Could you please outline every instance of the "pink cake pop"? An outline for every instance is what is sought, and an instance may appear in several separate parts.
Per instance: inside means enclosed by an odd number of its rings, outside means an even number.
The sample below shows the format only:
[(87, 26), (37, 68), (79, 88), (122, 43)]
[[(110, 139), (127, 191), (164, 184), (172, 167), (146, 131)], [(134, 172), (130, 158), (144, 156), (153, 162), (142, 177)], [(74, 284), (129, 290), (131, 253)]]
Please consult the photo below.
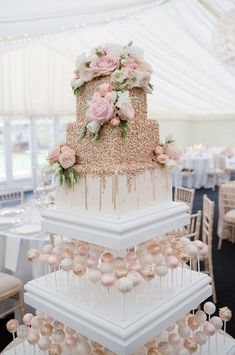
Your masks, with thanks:
[(216, 330), (215, 336), (216, 340), (215, 338), (216, 342), (216, 351), (218, 347), (217, 340), (217, 333), (221, 328), (222, 330), (223, 324), (223, 322), (221, 318), (216, 316), (214, 316), (210, 319), (210, 323), (213, 324)]
[(107, 292), (106, 293), (107, 301), (109, 304), (109, 290), (114, 284), (116, 280), (114, 275), (111, 273), (106, 273), (102, 275), (101, 280), (102, 285), (105, 287)]
[(92, 295), (91, 300), (92, 308), (94, 308), (96, 304), (96, 285), (100, 280), (102, 276), (102, 274), (100, 270), (96, 268), (92, 269), (89, 269), (87, 276), (88, 280), (92, 283)]
[(67, 336), (69, 337), (66, 337), (65, 341), (65, 345), (67, 346), (70, 351), (76, 347), (78, 341), (76, 337), (72, 336)]
[(173, 288), (174, 276), (173, 272), (175, 271), (173, 270), (177, 268), (179, 264), (179, 260), (173, 255), (172, 255), (170, 256), (166, 259), (166, 263), (167, 265), (171, 270), (171, 288)]
[(48, 260), (48, 264), (54, 271), (54, 275), (55, 283), (56, 291), (58, 288), (56, 273), (56, 269), (59, 265), (60, 259), (59, 261), (59, 257), (53, 254), (51, 255), (49, 255)]
[(53, 250), (53, 246), (51, 244), (47, 244), (45, 245), (44, 245), (42, 249), (43, 253), (47, 254), (51, 254)]
[(72, 355), (90, 355), (90, 349), (91, 351), (89, 344), (85, 342), (79, 342), (73, 350), (72, 348)]
[(86, 264), (87, 268), (97, 268), (98, 266), (98, 260), (90, 258), (89, 257), (86, 261)]
[(137, 262), (138, 258), (138, 257), (134, 251), (129, 251), (126, 255), (125, 257), (126, 261), (130, 264), (135, 264)]
[(214, 325), (206, 321), (203, 326), (203, 331), (208, 337), (208, 354), (210, 355), (210, 337), (214, 335), (216, 333), (216, 329)]
[(69, 292), (69, 273), (72, 269), (74, 264), (73, 260), (70, 258), (66, 258), (68, 257), (64, 258), (61, 262), (61, 266), (60, 264), (62, 270), (66, 272), (67, 276), (67, 292)]
[(127, 276), (119, 279), (117, 283), (118, 290), (122, 293), (122, 302), (123, 314), (123, 318), (125, 315), (125, 295), (130, 292), (133, 288), (133, 285), (132, 278)]
[(40, 337), (39, 337), (38, 333), (37, 333), (34, 331), (30, 331), (27, 337), (27, 340), (29, 344), (33, 346), (34, 352), (35, 355), (35, 346), (38, 342)]
[(72, 329), (74, 328), (66, 327), (65, 330), (66, 335), (71, 336), (75, 335), (76, 334), (76, 330)]
[(62, 329), (62, 331), (65, 327), (64, 324), (56, 320), (54, 320), (53, 324), (53, 328), (56, 329)]
[(176, 333), (171, 333), (168, 337), (169, 344), (171, 344), (174, 348), (179, 346), (181, 342), (181, 340), (180, 336)]

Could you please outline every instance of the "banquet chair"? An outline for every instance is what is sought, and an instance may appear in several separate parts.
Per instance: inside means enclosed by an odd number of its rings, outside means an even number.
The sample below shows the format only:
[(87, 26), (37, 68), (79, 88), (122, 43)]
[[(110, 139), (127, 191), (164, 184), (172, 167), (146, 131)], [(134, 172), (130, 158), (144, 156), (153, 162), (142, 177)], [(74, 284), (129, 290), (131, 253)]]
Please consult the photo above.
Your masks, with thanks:
[(0, 318), (2, 318), (9, 314), (18, 309), (20, 314), (21, 320), (22, 320), (24, 313), (24, 308), (23, 289), (23, 285), (22, 281), (18, 278), (9, 274), (0, 272), (0, 302), (2, 302), (10, 299), (14, 299), (17, 303), (12, 307), (1, 313), (0, 314)]
[(180, 237), (183, 236), (188, 238), (193, 241), (198, 240), (200, 236), (201, 218), (202, 213), (201, 212), (199, 209), (196, 213), (190, 215), (190, 221), (189, 225), (180, 230), (179, 235)]
[(211, 178), (212, 180), (212, 189), (214, 192), (216, 184), (218, 183), (220, 184), (226, 173), (225, 160), (225, 156), (221, 154), (219, 155), (213, 155), (213, 167), (207, 171), (207, 178)]
[(189, 214), (193, 213), (192, 212), (194, 200), (195, 193), (195, 189), (190, 189), (181, 187), (177, 187), (176, 189), (175, 187), (174, 197), (174, 201), (181, 202), (185, 202), (189, 207)]
[(213, 302), (215, 303), (217, 302), (215, 286), (213, 269), (212, 254), (212, 242), (213, 228), (214, 206), (214, 202), (210, 200), (207, 196), (208, 195), (204, 195), (203, 198), (203, 204), (202, 225), (202, 241), (208, 245), (208, 256), (203, 261), (204, 266), (203, 271), (203, 272), (208, 274), (211, 277), (212, 281), (212, 294)]
[(12, 204), (16, 205), (20, 205), (23, 206), (24, 202), (24, 193), (22, 188), (14, 188), (16, 189), (11, 189), (5, 190), (7, 189), (1, 190), (0, 191), (0, 207), (4, 207)]
[(181, 185), (183, 182), (183, 180), (186, 180), (186, 185), (188, 189), (191, 189), (193, 186), (193, 178), (195, 177), (195, 173), (194, 169), (189, 169), (183, 168), (180, 173), (180, 175)]
[(55, 181), (54, 174), (49, 174), (44, 171), (46, 170), (41, 169), (37, 169), (34, 174), (35, 184), (36, 185), (35, 188), (37, 194), (46, 194), (53, 191), (55, 188)]
[[(235, 241), (235, 193), (233, 192), (223, 191), (221, 194), (221, 200), (222, 198), (221, 204), (223, 211), (220, 212), (223, 214), (223, 227), (224, 231), (227, 228), (231, 230), (232, 240), (233, 244)], [(221, 235), (218, 242), (218, 249), (220, 250), (222, 246), (223, 236), (224, 235)]]

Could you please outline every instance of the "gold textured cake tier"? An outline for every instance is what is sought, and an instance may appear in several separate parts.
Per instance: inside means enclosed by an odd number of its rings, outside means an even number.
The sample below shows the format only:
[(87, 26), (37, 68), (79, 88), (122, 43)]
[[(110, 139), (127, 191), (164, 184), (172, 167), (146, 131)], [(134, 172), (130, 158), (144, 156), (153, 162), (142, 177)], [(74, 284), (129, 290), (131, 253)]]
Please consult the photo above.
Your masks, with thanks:
[[(94, 94), (98, 89), (101, 84), (110, 83), (110, 76), (96, 78), (91, 81), (84, 84), (80, 91), (79, 95), (77, 95), (76, 102), (77, 122), (82, 122), (86, 123), (86, 113), (89, 106), (89, 102)], [(145, 122), (147, 119), (147, 101), (146, 94), (143, 89), (139, 88), (134, 88), (129, 90), (130, 94), (133, 98), (132, 104), (135, 112), (135, 116), (132, 121), (140, 120)]]
[(78, 157), (78, 164), (76, 165), (76, 169), (80, 175), (85, 175), (87, 174), (103, 176), (118, 173), (129, 175), (136, 175), (144, 171), (159, 168), (158, 164), (153, 160), (153, 150), (159, 144), (158, 127), (157, 121), (134, 121), (130, 123), (130, 129), (127, 134), (125, 141), (121, 138), (120, 129), (107, 126), (103, 128), (101, 138), (95, 142), (89, 132), (86, 137), (78, 143), (78, 138), (84, 126), (84, 123), (73, 123), (68, 125), (67, 138), (67, 144), (73, 148), (74, 148)]

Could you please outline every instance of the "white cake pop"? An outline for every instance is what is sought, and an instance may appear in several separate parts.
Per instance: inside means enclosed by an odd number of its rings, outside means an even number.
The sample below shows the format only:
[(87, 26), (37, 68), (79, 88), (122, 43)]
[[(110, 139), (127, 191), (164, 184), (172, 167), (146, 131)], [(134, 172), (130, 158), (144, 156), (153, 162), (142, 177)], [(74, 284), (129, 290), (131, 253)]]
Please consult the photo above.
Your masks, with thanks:
[(139, 261), (141, 265), (148, 265), (153, 263), (154, 261), (154, 260), (153, 256), (149, 253), (145, 253), (145, 254), (139, 257)]
[(189, 255), (191, 258), (197, 256), (198, 252), (198, 250), (195, 244), (191, 242), (191, 244), (190, 242), (187, 246), (186, 244), (186, 251)]
[(53, 250), (53, 246), (51, 244), (47, 244), (45, 245), (44, 245), (42, 249), (43, 253), (47, 254), (51, 254)]
[(117, 285), (119, 291), (123, 293), (127, 293), (131, 291), (133, 288), (133, 283), (131, 278), (127, 276), (125, 277), (123, 277), (118, 280)]
[(97, 283), (99, 280), (100, 282), (100, 280), (102, 276), (102, 274), (100, 270), (96, 268), (92, 269), (90, 269), (87, 274), (87, 277), (89, 281), (93, 283)]
[(203, 332), (208, 336), (212, 336), (216, 333), (216, 329), (214, 325), (206, 321), (203, 326)]
[(169, 344), (170, 344), (174, 347), (176, 347), (180, 345), (181, 341), (181, 340), (180, 336), (176, 333), (172, 333), (168, 336), (168, 340)]
[(64, 258), (61, 262), (61, 269), (67, 272), (71, 270), (72, 270), (73, 266), (73, 260), (70, 258)]
[(35, 316), (34, 318), (33, 316), (31, 323), (31, 327), (34, 329), (39, 329), (41, 326), (43, 322), (42, 318), (39, 316)]
[(215, 307), (214, 303), (210, 302), (206, 302), (203, 307), (204, 311), (210, 316), (215, 313), (216, 309), (216, 305)]
[(64, 330), (60, 329), (55, 329), (52, 334), (51, 337), (55, 343), (59, 344), (63, 342), (65, 338), (65, 334)]
[(20, 325), (17, 330), (17, 337), (21, 338), (22, 339), (26, 339), (28, 335), (29, 331), (29, 327), (28, 326), (23, 324), (24, 325)]
[(168, 266), (165, 264), (160, 264), (162, 265), (157, 265), (156, 268), (156, 274), (160, 277), (164, 277), (168, 272)]
[(26, 313), (23, 317), (23, 323), (28, 326), (30, 326), (33, 318), (34, 317), (33, 314), (29, 313)]
[(221, 318), (216, 316), (214, 316), (210, 319), (210, 323), (213, 324), (216, 329), (217, 330), (218, 330), (222, 329), (223, 325), (223, 322)]
[(162, 264), (165, 259), (163, 255), (164, 254), (159, 253), (155, 255), (154, 256), (154, 262), (157, 266), (158, 265)]
[(49, 337), (47, 336), (41, 336), (38, 342), (38, 346), (40, 350), (45, 351), (46, 351), (50, 348), (51, 344), (51, 341)]
[(128, 273), (128, 277), (132, 280), (133, 286), (134, 287), (138, 286), (141, 283), (142, 279), (139, 273), (135, 271), (132, 271)]
[(107, 262), (103, 262), (103, 264), (102, 262), (99, 268), (102, 274), (108, 273), (112, 273), (114, 269), (114, 267), (112, 263)]
[(194, 338), (196, 341), (200, 346), (204, 345), (207, 341), (207, 336), (201, 331), (197, 331), (196, 333), (195, 331)]
[(205, 244), (201, 241), (199, 240), (195, 240), (194, 243), (198, 250), (199, 251), (203, 249)]
[(178, 334), (179, 332), (180, 337), (185, 338), (189, 337), (191, 333), (191, 329), (186, 325), (179, 325), (178, 330)]

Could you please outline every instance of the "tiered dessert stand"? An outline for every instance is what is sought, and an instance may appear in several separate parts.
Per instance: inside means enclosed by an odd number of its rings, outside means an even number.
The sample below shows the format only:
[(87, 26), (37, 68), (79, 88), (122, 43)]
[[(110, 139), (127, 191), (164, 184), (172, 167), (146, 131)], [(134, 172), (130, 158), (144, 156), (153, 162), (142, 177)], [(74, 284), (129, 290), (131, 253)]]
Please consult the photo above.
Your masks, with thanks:
[[(77, 330), (82, 334), (101, 344), (119, 355), (129, 355), (154, 337), (161, 333), (165, 328), (176, 321), (186, 313), (195, 308), (212, 293), (210, 279), (207, 275), (196, 272), (184, 271), (184, 280), (183, 285), (180, 273), (177, 269), (174, 279), (173, 285), (166, 278), (167, 286), (160, 289), (158, 281), (151, 285), (150, 290), (140, 284), (136, 297), (132, 293), (125, 295), (125, 312), (123, 312), (123, 305), (121, 295), (115, 288), (110, 290), (109, 296), (105, 295), (104, 290), (100, 288), (96, 294), (95, 306), (91, 298), (91, 285), (86, 281), (79, 285), (77, 278), (71, 278), (69, 284), (62, 280), (60, 288), (56, 290), (55, 278), (49, 275), (49, 283), (44, 276), (29, 282), (25, 287), (26, 292), (25, 297), (25, 302), (33, 307), (49, 314), (56, 319)], [(57, 233), (66, 237), (77, 239), (101, 245), (108, 249), (115, 250), (117, 255), (122, 255), (123, 251), (147, 240), (188, 224), (189, 218), (186, 204), (173, 202), (161, 206), (132, 213), (116, 220), (92, 215), (72, 215), (56, 208), (48, 209), (43, 215), (43, 226), (46, 232)], [(233, 354), (234, 341), (228, 340), (218, 354)], [(205, 349), (201, 354), (206, 354)]]

